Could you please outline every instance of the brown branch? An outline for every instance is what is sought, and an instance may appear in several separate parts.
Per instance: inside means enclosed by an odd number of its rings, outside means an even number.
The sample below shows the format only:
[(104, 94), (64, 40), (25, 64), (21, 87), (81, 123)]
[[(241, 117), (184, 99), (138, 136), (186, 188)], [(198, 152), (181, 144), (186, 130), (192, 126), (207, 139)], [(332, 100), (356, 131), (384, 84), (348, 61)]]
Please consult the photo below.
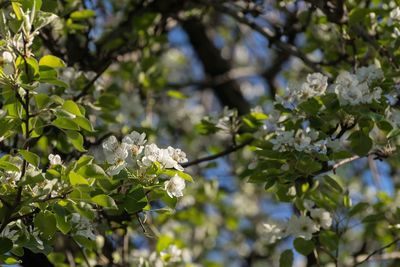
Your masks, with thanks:
[[(239, 22), (249, 27), (255, 31), (259, 33), (275, 45), (279, 49), (288, 53), (300, 59), (309, 67), (314, 71), (322, 72), (321, 68), (318, 63), (312, 61), (304, 54), (300, 51), (294, 46), (284, 42), (280, 41), (273, 32), (268, 29), (263, 27), (248, 19), (246, 17), (242, 12), (238, 12), (222, 4), (218, 4), (217, 2), (213, 2), (212, 5), (216, 10), (221, 12), (233, 18)], [(212, 4), (207, 1), (200, 1), (204, 4)]]
[(138, 221), (142, 229), (143, 233), (147, 233), (147, 231), (140, 217), (138, 212), (135, 214)]
[(396, 239), (384, 246), (372, 252), (366, 256), (366, 258), (358, 262), (356, 262), (354, 266), (357, 266), (362, 264), (366, 262), (373, 256), (378, 253), (379, 253), (392, 246), (393, 245), (394, 245), (400, 241), (400, 238), (396, 238)]
[(93, 85), (109, 67), (113, 61), (112, 59), (100, 69), (96, 74), (83, 88), (81, 92), (77, 95), (73, 97), (73, 100), (76, 101), (83, 97), (83, 96), (87, 95), (89, 90)]
[(232, 146), (225, 150), (219, 153), (201, 158), (194, 160), (193, 161), (181, 164), (183, 167), (187, 167), (205, 162), (214, 160), (221, 157), (225, 156), (231, 153), (241, 149), (250, 144), (255, 140), (251, 138), (251, 139), (248, 140), (243, 142), (242, 144), (236, 146)]

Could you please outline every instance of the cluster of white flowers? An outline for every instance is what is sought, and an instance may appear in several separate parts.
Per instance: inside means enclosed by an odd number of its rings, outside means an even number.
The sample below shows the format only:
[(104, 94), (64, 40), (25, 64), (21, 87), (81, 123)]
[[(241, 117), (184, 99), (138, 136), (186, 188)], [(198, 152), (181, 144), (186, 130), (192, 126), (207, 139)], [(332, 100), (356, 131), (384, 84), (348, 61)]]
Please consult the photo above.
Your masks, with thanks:
[(273, 150), (281, 152), (286, 152), (293, 148), (298, 151), (315, 152), (323, 154), (327, 153), (326, 152), (326, 145), (327, 141), (325, 139), (321, 140), (317, 140), (319, 135), (317, 131), (309, 128), (304, 129), (300, 129), (295, 132), (294, 130), (286, 131), (280, 129), (275, 132), (276, 134), (274, 138), (270, 139), (270, 141), (273, 145)]
[(271, 244), (284, 237), (289, 236), (300, 237), (309, 240), (311, 239), (313, 234), (317, 232), (321, 229), (329, 229), (332, 224), (332, 218), (330, 213), (324, 209), (320, 208), (313, 208), (314, 204), (312, 201), (306, 200), (304, 204), (305, 208), (309, 212), (310, 216), (307, 216), (303, 214), (299, 216), (293, 215), (287, 223), (264, 223), (261, 231), (262, 237), (267, 243)]
[[(166, 169), (175, 169), (182, 172), (184, 170), (181, 164), (188, 161), (185, 153), (180, 149), (176, 149), (170, 146), (165, 149), (161, 149), (155, 144), (146, 144), (146, 137), (145, 132), (141, 134), (135, 131), (134, 131), (123, 138), (120, 143), (115, 136), (111, 136), (104, 141), (102, 145), (106, 160), (110, 165), (106, 171), (110, 175), (116, 175), (120, 173), (120, 171), (128, 167), (136, 167), (140, 169), (142, 173), (156, 162), (159, 163), (161, 168)], [(180, 176), (176, 175), (164, 183), (165, 189), (170, 197), (180, 197), (184, 194), (182, 192), (185, 187), (185, 181)]]
[(346, 71), (339, 74), (333, 86), (333, 90), (338, 96), (341, 104), (346, 105), (354, 105), (371, 103), (373, 100), (378, 101), (380, 100), (382, 93), (382, 89), (378, 86), (372, 87), (374, 81), (379, 80), (383, 78), (383, 74), (382, 70), (378, 68), (375, 65), (371, 65), (367, 67), (362, 67), (357, 70), (355, 74), (352, 74)]
[(383, 73), (381, 69), (374, 65), (371, 65), (367, 67), (362, 67), (356, 70), (355, 74), (345, 71), (340, 73), (333, 84), (328, 87), (328, 77), (327, 77), (320, 73), (314, 73), (308, 75), (305, 82), (298, 86), (293, 86), (295, 89), (288, 90), (284, 96), (277, 96), (277, 101), (288, 108), (292, 108), (312, 97), (324, 95), (327, 92), (333, 92), (337, 94), (342, 105), (354, 105), (370, 103), (374, 100), (379, 101), (382, 94), (382, 89), (378, 86), (374, 86), (374, 82), (383, 79)]
[(287, 107), (286, 103), (297, 104), (303, 102), (308, 99), (312, 97), (324, 95), (328, 87), (328, 77), (327, 77), (320, 73), (314, 73), (312, 74), (308, 74), (305, 82), (291, 90), (287, 91), (285, 96), (281, 97), (277, 95), (277, 101), (282, 103)]

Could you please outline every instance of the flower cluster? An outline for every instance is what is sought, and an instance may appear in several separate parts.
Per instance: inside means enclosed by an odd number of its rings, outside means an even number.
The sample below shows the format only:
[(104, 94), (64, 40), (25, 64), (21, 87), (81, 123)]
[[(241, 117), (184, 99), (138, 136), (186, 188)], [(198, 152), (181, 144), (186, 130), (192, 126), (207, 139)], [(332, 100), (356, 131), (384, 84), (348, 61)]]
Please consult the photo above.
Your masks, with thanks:
[(356, 105), (363, 104), (372, 103), (373, 100), (378, 101), (381, 99), (382, 90), (379, 86), (374, 87), (372, 86), (374, 81), (378, 80), (383, 78), (383, 71), (372, 65), (368, 67), (363, 67), (358, 69), (354, 75), (346, 71), (342, 72), (337, 78), (333, 86), (335, 92), (338, 96), (341, 104), (346, 105)]
[(285, 102), (293, 104), (293, 103), (297, 104), (303, 102), (308, 99), (312, 97), (323, 95), (326, 91), (328, 87), (328, 77), (327, 77), (320, 73), (314, 73), (312, 74), (308, 74), (305, 82), (300, 85), (296, 87), (292, 90), (288, 91), (286, 95), (282, 97), (277, 96), (277, 100), (284, 103)]
[(285, 152), (290, 150), (294, 148), (296, 150), (300, 152), (304, 151), (309, 152), (315, 152), (323, 154), (327, 153), (326, 152), (326, 140), (318, 140), (318, 132), (315, 131), (309, 128), (304, 129), (300, 129), (295, 132), (294, 130), (287, 131), (281, 130), (277, 130), (275, 137), (270, 140), (273, 145), (273, 150), (281, 152)]
[[(106, 171), (110, 175), (118, 175), (123, 169), (130, 168), (137, 168), (141, 174), (143, 173), (154, 164), (159, 164), (162, 169), (174, 169), (178, 171), (182, 171), (184, 170), (181, 164), (188, 161), (185, 153), (180, 149), (176, 149), (170, 146), (164, 149), (159, 148), (156, 144), (146, 144), (146, 134), (133, 131), (122, 139), (120, 143), (115, 136), (111, 136), (104, 141), (102, 145), (106, 160), (106, 162), (110, 165)], [(185, 187), (184, 179), (177, 175), (174, 175), (171, 179), (165, 182), (164, 187), (170, 197), (182, 197), (182, 191)]]
[(304, 204), (306, 210), (309, 214), (309, 216), (303, 214), (299, 216), (293, 215), (287, 223), (267, 223), (263, 224), (262, 234), (263, 238), (267, 243), (271, 244), (284, 237), (289, 236), (300, 237), (309, 240), (311, 239), (313, 234), (317, 232), (321, 229), (329, 229), (332, 224), (332, 219), (331, 214), (327, 211), (321, 208), (314, 208), (314, 204), (312, 201), (306, 200)]
[(337, 94), (342, 105), (354, 105), (371, 103), (373, 100), (378, 101), (380, 100), (382, 93), (382, 89), (378, 86), (373, 86), (377, 81), (383, 79), (383, 73), (381, 69), (374, 65), (371, 65), (367, 67), (362, 67), (356, 70), (355, 74), (345, 71), (340, 73), (333, 84), (328, 87), (328, 78), (320, 73), (314, 73), (308, 75), (305, 82), (291, 90), (290, 90), (282, 97), (277, 95), (277, 101), (288, 107), (301, 103), (312, 97), (324, 95), (327, 92), (333, 92)]

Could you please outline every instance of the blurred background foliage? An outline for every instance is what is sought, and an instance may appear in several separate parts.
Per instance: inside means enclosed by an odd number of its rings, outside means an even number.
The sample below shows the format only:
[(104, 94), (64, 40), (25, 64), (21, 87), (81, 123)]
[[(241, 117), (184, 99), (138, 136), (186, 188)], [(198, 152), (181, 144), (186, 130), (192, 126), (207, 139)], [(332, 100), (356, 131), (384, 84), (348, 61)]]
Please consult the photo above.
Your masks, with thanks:
[[(276, 96), (284, 94), (286, 87), (293, 81), (304, 81), (306, 74), (319, 71), (332, 79), (342, 70), (351, 70), (377, 62), (384, 71), (385, 75), (397, 79), (399, 67), (399, 40), (395, 24), (386, 23), (390, 11), (398, 5), (398, 1), (384, 0), (306, 0), (302, 1), (244, 0), (231, 1), (191, 0), (59, 0), (43, 1), (42, 10), (57, 14), (60, 19), (41, 30), (33, 45), (33, 54), (50, 53), (62, 59), (68, 65), (60, 73), (68, 87), (53, 87), (62, 98), (71, 97), (86, 107), (86, 114), (97, 131), (85, 133), (84, 147), (93, 152), (103, 140), (111, 134), (121, 137), (132, 130), (145, 131), (151, 139), (163, 145), (179, 147), (187, 153), (190, 161), (209, 155), (217, 154), (237, 145), (254, 133), (259, 120), (244, 122), (237, 127), (231, 122), (255, 112), (256, 105), (268, 115)], [(263, 239), (262, 223), (271, 220), (287, 220), (295, 210), (292, 204), (265, 190), (263, 183), (247, 183), (246, 169), (256, 163), (252, 145), (219, 158), (191, 166), (187, 170), (194, 178), (195, 182), (188, 185), (184, 196), (178, 201), (176, 211), (143, 212), (138, 220), (111, 221), (103, 236), (97, 240), (98, 250), (89, 255), (100, 266), (138, 266), (141, 257), (149, 260), (151, 251), (164, 251), (171, 243), (182, 247), (187, 255), (187, 265), (176, 266), (278, 266), (281, 252), (292, 247), (292, 243), (285, 239), (272, 245)], [(358, 256), (370, 253), (398, 235), (399, 204), (398, 191), (399, 184), (398, 157), (394, 156), (384, 161), (362, 159), (342, 168), (333, 176), (338, 184), (332, 182), (339, 192), (336, 197), (347, 194), (348, 202), (337, 201), (332, 208), (335, 214), (338, 239), (331, 242), (332, 254), (344, 264), (352, 267)], [(52, 128), (37, 142), (38, 151), (59, 153), (67, 162), (80, 154), (60, 137), (60, 132)], [(62, 239), (48, 257), (54, 266), (68, 266), (68, 255), (72, 253), (83, 264), (84, 260), (74, 244)], [(331, 261), (329, 251), (321, 256), (322, 263), (315, 262), (313, 255), (305, 257), (298, 253), (294, 257), (296, 265), (324, 265)], [(35, 253), (25, 253), (24, 266), (51, 266), (47, 259)], [(397, 266), (399, 255), (394, 251), (381, 256), (390, 259), (385, 266)], [(363, 202), (354, 213), (361, 216), (349, 217), (349, 207)], [(54, 144), (54, 150), (50, 152), (48, 144)], [(7, 151), (7, 144), (2, 144), (2, 151)], [(229, 118), (225, 125), (220, 118)], [(368, 213), (374, 216), (364, 221)], [(381, 266), (382, 260), (373, 266)], [(235, 109), (236, 113), (223, 108)]]

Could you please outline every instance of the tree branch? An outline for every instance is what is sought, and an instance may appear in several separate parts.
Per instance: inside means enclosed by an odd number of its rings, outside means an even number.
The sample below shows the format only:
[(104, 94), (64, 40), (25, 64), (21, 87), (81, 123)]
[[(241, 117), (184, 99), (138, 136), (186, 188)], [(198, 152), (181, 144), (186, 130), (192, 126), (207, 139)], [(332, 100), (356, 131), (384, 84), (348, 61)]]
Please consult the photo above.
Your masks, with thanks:
[(250, 144), (254, 141), (254, 139), (250, 139), (246, 141), (245, 141), (241, 144), (236, 146), (232, 146), (225, 150), (219, 153), (201, 158), (197, 159), (193, 161), (181, 164), (183, 167), (187, 167), (205, 162), (214, 160), (221, 157), (225, 156), (231, 153), (241, 149)]
[(396, 238), (396, 239), (384, 246), (372, 252), (366, 256), (366, 258), (358, 262), (356, 262), (354, 266), (357, 266), (362, 264), (366, 262), (373, 256), (378, 253), (379, 253), (392, 246), (393, 245), (394, 245), (400, 241), (400, 238)]
[[(277, 48), (290, 54), (300, 59), (309, 67), (314, 71), (322, 72), (322, 70), (318, 63), (312, 61), (304, 54), (300, 51), (294, 46), (287, 43), (283, 42), (277, 38), (275, 34), (267, 28), (264, 28), (252, 21), (246, 18), (245, 14), (238, 12), (222, 4), (216, 3), (218, 2), (213, 2), (212, 5), (216, 10), (221, 12), (233, 18), (239, 22), (249, 27), (263, 36), (276, 46)], [(207, 4), (212, 4), (206, 1), (201, 1), (202, 3)]]

